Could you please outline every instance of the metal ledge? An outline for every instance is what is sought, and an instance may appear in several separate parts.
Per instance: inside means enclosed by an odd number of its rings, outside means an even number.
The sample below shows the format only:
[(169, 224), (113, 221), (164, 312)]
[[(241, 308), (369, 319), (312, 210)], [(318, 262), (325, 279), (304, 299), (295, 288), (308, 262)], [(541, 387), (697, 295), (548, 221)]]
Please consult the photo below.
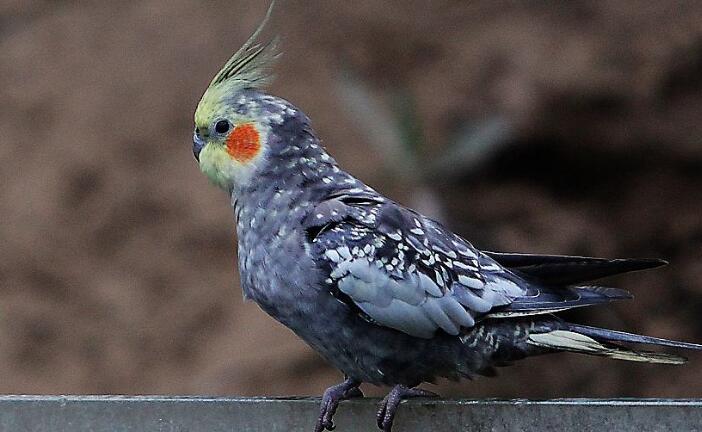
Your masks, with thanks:
[[(238, 431), (311, 432), (318, 412), (319, 398), (239, 398), (160, 396), (18, 396), (0, 396), (0, 431), (15, 432), (229, 432)], [(562, 399), (542, 401), (516, 400), (438, 400), (424, 399), (403, 402), (395, 422), (395, 431), (517, 431), (683, 431), (702, 431), (702, 399), (673, 400), (647, 399)], [(335, 419), (338, 431), (375, 431), (376, 398), (342, 402)]]

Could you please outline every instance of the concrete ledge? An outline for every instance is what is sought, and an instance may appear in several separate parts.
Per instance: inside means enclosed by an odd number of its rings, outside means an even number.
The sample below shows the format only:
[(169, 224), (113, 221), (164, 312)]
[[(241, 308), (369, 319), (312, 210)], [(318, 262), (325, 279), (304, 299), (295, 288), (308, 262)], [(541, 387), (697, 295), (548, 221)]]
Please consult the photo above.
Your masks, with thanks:
[[(212, 432), (257, 431), (286, 432), (298, 431), (311, 432), (318, 412), (319, 398), (283, 398), (279, 399), (159, 396), (16, 396), (0, 396), (0, 432)], [(542, 401), (514, 400), (424, 400), (404, 401), (395, 423), (395, 431), (543, 431), (702, 431), (702, 399), (686, 400), (626, 399), (607, 400), (565, 399)], [(343, 401), (335, 418), (338, 431), (375, 431), (375, 412), (378, 399)]]

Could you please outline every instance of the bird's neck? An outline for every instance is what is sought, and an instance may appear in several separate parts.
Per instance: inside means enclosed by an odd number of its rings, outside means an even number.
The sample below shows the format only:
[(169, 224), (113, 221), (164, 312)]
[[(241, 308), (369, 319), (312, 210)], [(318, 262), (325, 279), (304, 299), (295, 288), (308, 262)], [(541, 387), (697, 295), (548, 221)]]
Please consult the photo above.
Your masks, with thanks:
[(257, 174), (256, 181), (251, 183), (244, 188), (234, 189), (232, 193), (232, 202), (236, 215), (238, 228), (247, 230), (259, 228), (267, 233), (277, 230), (281, 225), (299, 223), (320, 201), (340, 190), (365, 186), (361, 182), (338, 167), (336, 163), (315, 140), (304, 145), (289, 145), (287, 150), (272, 155), (266, 169)]
[[(341, 186), (349, 186), (349, 182), (359, 182), (337, 167), (333, 159), (324, 157), (321, 147), (298, 153), (293, 158), (289, 155), (269, 165), (273, 168), (260, 174), (257, 178), (257, 185), (237, 191), (231, 195), (236, 218), (239, 267), (241, 274), (242, 287), (247, 298), (252, 298), (266, 310), (275, 305), (270, 300), (272, 296), (265, 284), (260, 282), (257, 269), (265, 269), (272, 262), (283, 262), (291, 256), (305, 257), (305, 231), (302, 222), (319, 202), (336, 191)], [(307, 271), (314, 271), (312, 264)], [(286, 169), (277, 169), (283, 165)]]

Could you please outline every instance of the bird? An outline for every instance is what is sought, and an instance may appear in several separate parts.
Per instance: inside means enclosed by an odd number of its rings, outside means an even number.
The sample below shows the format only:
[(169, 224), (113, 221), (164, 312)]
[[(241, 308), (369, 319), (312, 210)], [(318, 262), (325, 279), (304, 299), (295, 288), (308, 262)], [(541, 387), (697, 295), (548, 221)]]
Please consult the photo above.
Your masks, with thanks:
[(637, 362), (681, 364), (687, 360), (679, 355), (631, 348), (627, 344), (645, 344), (701, 351), (701, 345), (570, 323), (559, 317), (557, 312), (631, 298), (629, 291), (601, 286), (592, 281), (608, 276), (658, 267), (667, 263), (658, 259), (617, 259), (482, 251), (441, 224), (388, 198), (341, 168), (322, 145), (307, 116), (291, 102), (266, 93), (275, 60), (279, 57), (277, 37), (263, 43), (257, 40), (271, 13), (273, 4), (257, 29), (214, 76), (199, 102), (194, 114), (193, 152), (204, 175), (230, 196), (236, 226), (240, 280), (244, 297), (256, 303), (267, 314), (290, 329), (344, 375), (344, 381), (325, 390), (314, 432), (334, 429), (333, 417), (341, 401), (362, 396), (361, 383), (392, 387), (379, 406), (375, 423), (382, 431), (389, 432), (402, 399), (438, 396), (417, 386), (444, 378), (452, 380), (494, 375), (495, 368), (531, 356), (565, 351)]

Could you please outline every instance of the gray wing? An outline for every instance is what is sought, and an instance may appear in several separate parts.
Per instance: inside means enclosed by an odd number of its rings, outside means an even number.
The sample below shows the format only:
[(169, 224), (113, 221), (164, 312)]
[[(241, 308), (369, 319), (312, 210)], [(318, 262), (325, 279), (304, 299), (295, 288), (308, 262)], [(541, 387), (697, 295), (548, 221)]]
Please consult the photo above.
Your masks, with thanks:
[(379, 196), (340, 195), (324, 202), (305, 221), (315, 256), (328, 277), (324, 281), (332, 292), (345, 302), (354, 307), (368, 320), (421, 338), (430, 338), (440, 329), (451, 335), (458, 335), (462, 328), (470, 328), (479, 319), (495, 308), (508, 305), (526, 293), (526, 289), (519, 285), (519, 278), (473, 247), (466, 241), (434, 222)]
[(524, 254), (516, 253), (482, 252), (512, 271), (521, 273), (546, 284), (555, 285), (568, 285), (587, 282), (609, 276), (658, 267), (667, 264), (665, 260), (647, 258), (625, 259), (612, 259), (576, 256)]

